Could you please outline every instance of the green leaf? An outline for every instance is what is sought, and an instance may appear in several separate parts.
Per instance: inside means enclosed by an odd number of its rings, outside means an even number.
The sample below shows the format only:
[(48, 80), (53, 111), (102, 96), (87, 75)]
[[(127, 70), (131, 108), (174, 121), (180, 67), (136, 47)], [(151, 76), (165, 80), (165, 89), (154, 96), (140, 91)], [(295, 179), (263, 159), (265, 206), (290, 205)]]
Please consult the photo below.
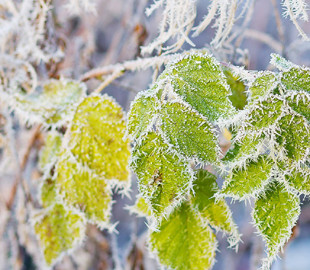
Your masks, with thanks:
[(198, 157), (201, 161), (208, 162), (216, 162), (218, 158), (218, 154), (217, 139), (214, 133), (214, 131), (210, 123), (209, 123), (197, 113), (195, 111), (191, 111), (188, 107), (178, 103), (171, 103), (167, 102), (162, 109), (162, 125), (161, 127), (169, 142), (175, 146), (183, 154), (188, 157)]
[(264, 150), (265, 145), (264, 142), (264, 138), (265, 138), (264, 134), (258, 135), (254, 133), (247, 133), (247, 134), (237, 140), (233, 143), (231, 148), (226, 154), (222, 161), (227, 162), (234, 162), (234, 163), (247, 159), (251, 157), (253, 158), (265, 151)]
[(44, 147), (43, 148), (40, 153), (39, 166), (40, 170), (44, 172), (49, 171), (56, 162), (61, 148), (62, 140), (63, 136), (60, 133), (56, 132), (49, 132), (46, 138)]
[(51, 208), (46, 211), (42, 211), (40, 215), (36, 217), (37, 221), (34, 227), (37, 235), (39, 239), (40, 244), (43, 250), (44, 257), (47, 265), (51, 266), (57, 262), (61, 257), (62, 254), (67, 253), (71, 250), (76, 246), (81, 243), (84, 237), (85, 233), (85, 225), (82, 218), (78, 215), (73, 213), (72, 211), (68, 211), (60, 204), (56, 204)]
[(289, 186), (299, 193), (310, 195), (310, 168), (305, 165), (301, 165), (301, 168), (297, 169), (295, 168), (289, 173), (285, 175), (285, 179)]
[(299, 161), (304, 159), (309, 152), (310, 144), (310, 132), (308, 124), (304, 117), (297, 115), (285, 115), (279, 122), (279, 132), (277, 133), (276, 140), (280, 146), (284, 148), (285, 152), (285, 156), (294, 161)]
[(68, 146), (78, 162), (83, 164), (89, 168), (92, 172), (116, 185), (129, 186), (130, 177), (129, 166), (130, 148), (128, 139), (124, 140), (125, 130), (125, 123), (124, 114), (120, 106), (111, 98), (106, 95), (102, 96), (92, 96), (85, 98), (83, 102), (78, 106), (71, 125), (69, 141)]
[(229, 98), (233, 106), (237, 109), (242, 110), (245, 106), (247, 103), (246, 87), (241, 78), (234, 75), (233, 74), (229, 69), (225, 69), (224, 72), (227, 82), (230, 87), (232, 93), (233, 94), (229, 96)]
[(277, 54), (273, 53), (271, 55), (271, 59), (270, 63), (273, 65), (281, 71), (286, 71), (293, 67), (294, 65), (293, 63), (289, 61)]
[(193, 173), (187, 161), (170, 148), (163, 140), (161, 136), (153, 132), (150, 132), (137, 144), (133, 150), (131, 166), (137, 175), (140, 193), (152, 207), (152, 213), (158, 216), (166, 214), (178, 203), (183, 200), (185, 195), (189, 194), (189, 190), (193, 179)]
[(217, 243), (215, 236), (209, 226), (201, 222), (201, 221), (194, 211), (190, 208), (189, 204), (185, 202), (172, 213), (167, 220), (164, 219), (157, 231), (151, 233), (150, 238), (151, 250), (156, 252), (160, 262), (164, 265), (172, 269), (182, 270), (205, 269), (211, 269), (215, 260), (215, 254)]
[(294, 93), (287, 97), (288, 103), (289, 105), (293, 110), (306, 118), (309, 123), (310, 119), (310, 94), (309, 94), (305, 92), (297, 92), (299, 93)]
[(284, 86), (287, 90), (291, 90), (302, 91), (310, 92), (310, 83), (309, 85), (310, 77), (310, 70), (306, 68), (293, 67), (287, 71), (282, 73), (282, 76), (281, 81)]
[(46, 125), (55, 125), (60, 126), (70, 121), (75, 110), (76, 104), (78, 104), (85, 95), (86, 91), (85, 85), (79, 82), (63, 80), (52, 80), (44, 85), (42, 94), (37, 92), (29, 95), (15, 94), (14, 99), (15, 99), (14, 108), (23, 118), (26, 115), (27, 120), (31, 121), (40, 122)]
[(139, 93), (131, 105), (130, 111), (128, 115), (127, 127), (127, 131), (130, 136), (134, 139), (140, 138), (141, 134), (147, 131), (149, 126), (152, 122), (156, 113), (156, 107), (158, 103), (155, 90), (151, 89), (151, 90), (144, 91)]
[(97, 224), (102, 227), (107, 227), (109, 220), (112, 200), (111, 195), (111, 190), (104, 178), (100, 178), (92, 173), (89, 169), (84, 167), (73, 158), (69, 152), (63, 152), (59, 161), (56, 167), (56, 185), (59, 190), (59, 194), (63, 199), (66, 205), (73, 207), (84, 213), (86, 218), (91, 222)]
[(216, 176), (204, 170), (199, 170), (196, 174), (196, 179), (194, 182), (194, 195), (192, 195), (191, 201), (194, 209), (199, 212), (203, 219), (206, 219), (210, 225), (217, 229), (223, 230), (223, 231), (232, 235), (234, 239), (234, 243), (238, 242), (239, 236), (236, 227), (233, 221), (231, 212), (226, 202), (223, 198), (215, 199), (215, 195), (219, 190), (218, 185), (216, 181)]
[(251, 100), (258, 98), (263, 98), (267, 96), (272, 93), (272, 92), (278, 85), (278, 79), (275, 73), (269, 71), (266, 71), (262, 72), (258, 72), (256, 77), (254, 81), (250, 84), (249, 89)]
[(254, 129), (254, 130), (258, 130), (260, 131), (264, 128), (268, 128), (272, 125), (279, 119), (282, 114), (282, 110), (283, 102), (282, 100), (275, 96), (270, 96), (265, 100), (261, 102), (258, 102), (251, 108), (246, 121), (247, 121), (247, 125)]
[(206, 54), (198, 53), (192, 53), (188, 54), (185, 54), (181, 60), (176, 63), (171, 64), (168, 68), (172, 72), (170, 77), (174, 92), (181, 96), (184, 101), (188, 102), (191, 106), (208, 119), (212, 123), (220, 118), (225, 118), (234, 114), (235, 110), (228, 97), (231, 93), (219, 63), (212, 57)]
[(296, 223), (300, 213), (300, 202), (298, 196), (295, 195), (288, 192), (282, 184), (274, 182), (269, 184), (264, 193), (256, 200), (253, 216), (256, 225), (259, 231), (262, 235), (267, 245), (268, 253), (268, 259), (263, 263), (268, 267), (284, 245), (289, 239), (292, 233), (292, 229), (295, 224)]
[(222, 188), (221, 193), (223, 195), (232, 197), (240, 200), (244, 200), (250, 196), (256, 196), (259, 192), (263, 190), (265, 186), (268, 182), (270, 178), (271, 170), (273, 166), (273, 162), (264, 156), (260, 156), (257, 161), (249, 160), (245, 166), (240, 168), (238, 167), (233, 168), (227, 177)]

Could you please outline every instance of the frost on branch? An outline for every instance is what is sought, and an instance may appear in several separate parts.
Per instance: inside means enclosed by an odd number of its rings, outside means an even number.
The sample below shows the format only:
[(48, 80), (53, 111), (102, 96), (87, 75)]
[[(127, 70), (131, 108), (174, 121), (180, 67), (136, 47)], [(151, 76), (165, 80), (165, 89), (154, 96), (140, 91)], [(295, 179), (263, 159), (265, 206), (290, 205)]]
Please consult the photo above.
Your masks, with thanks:
[[(151, 53), (156, 49), (160, 53), (162, 49), (166, 53), (171, 53), (176, 51), (180, 49), (185, 42), (187, 42), (193, 46), (195, 46), (188, 37), (188, 35), (192, 28), (196, 15), (196, 0), (154, 0), (154, 4), (146, 10), (146, 13), (149, 17), (157, 8), (163, 7), (162, 21), (159, 26), (159, 33), (158, 37), (153, 40), (148, 46), (142, 48), (142, 54)], [(164, 44), (171, 39), (176, 39), (175, 43), (166, 47), (163, 47)]]
[(174, 211), (167, 220), (163, 220), (157, 231), (152, 232), (150, 235), (150, 240), (151, 248), (157, 255), (161, 263), (173, 269), (183, 270), (192, 269), (211, 269), (215, 261), (215, 253), (217, 246), (217, 241), (214, 234), (209, 226), (200, 219), (191, 207), (188, 202), (184, 202), (178, 207)]
[(272, 261), (276, 256), (284, 245), (289, 239), (292, 233), (292, 228), (296, 223), (300, 213), (300, 202), (298, 196), (288, 192), (282, 184), (271, 182), (267, 187), (265, 192), (261, 194), (255, 203), (255, 207), (253, 213), (253, 218), (258, 229), (266, 242), (268, 251), (268, 257), (263, 264), (263, 269), (269, 269)]
[(65, 252), (67, 252), (82, 242), (84, 238), (85, 232), (85, 225), (81, 217), (70, 210), (66, 210), (63, 205), (56, 203), (51, 207), (46, 210), (44, 210), (35, 216), (36, 221), (34, 227), (40, 243), (42, 247), (45, 260), (48, 266), (52, 266), (59, 260), (61, 255)]

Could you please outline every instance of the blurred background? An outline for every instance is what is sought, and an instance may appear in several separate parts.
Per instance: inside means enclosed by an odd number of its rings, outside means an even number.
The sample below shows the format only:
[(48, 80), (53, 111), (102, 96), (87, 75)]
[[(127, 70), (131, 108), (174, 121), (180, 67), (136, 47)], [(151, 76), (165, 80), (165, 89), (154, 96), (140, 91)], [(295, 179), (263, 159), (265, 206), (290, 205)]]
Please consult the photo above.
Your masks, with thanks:
[[(160, 8), (149, 17), (145, 16), (145, 9), (154, 1), (140, 0), (101, 0), (93, 1), (95, 12), (83, 10), (74, 13), (66, 7), (67, 1), (55, 0), (51, 2), (54, 8), (49, 11), (47, 21), (48, 33), (46, 37), (51, 47), (62, 52), (61, 60), (36, 64), (36, 71), (40, 79), (67, 77), (78, 79), (86, 72), (94, 68), (131, 60), (141, 57), (141, 46), (147, 45), (157, 36), (162, 14)], [(310, 42), (304, 42), (299, 39), (297, 31), (291, 21), (281, 16), (282, 10), (281, 1), (271, 0), (248, 1), (252, 7), (247, 24), (243, 24), (244, 18), (236, 22), (233, 31), (242, 31), (242, 36), (231, 41), (232, 47), (215, 50), (210, 47), (210, 42), (213, 38), (215, 29), (210, 27), (197, 37), (191, 39), (197, 48), (207, 48), (221, 61), (244, 66), (249, 69), (260, 70), (269, 69), (270, 53), (277, 52), (296, 64), (310, 66)], [(150, 270), (160, 268), (156, 261), (149, 253), (146, 245), (147, 233), (146, 220), (131, 214), (123, 207), (133, 205), (137, 194), (137, 179), (133, 175), (131, 198), (114, 195), (112, 223), (118, 222), (117, 229), (119, 234), (110, 234), (91, 225), (87, 228), (87, 238), (84, 244), (76, 249), (72, 255), (67, 255), (53, 268), (57, 270), (75, 269), (80, 270), (133, 269)], [(5, 153), (0, 149), (1, 166), (0, 171), (0, 270), (17, 269), (29, 270), (36, 269), (43, 269), (38, 254), (38, 244), (34, 234), (27, 210), (27, 198), (24, 197), (20, 187), (15, 185), (17, 172), (13, 163), (6, 161)], [(265, 256), (264, 245), (251, 223), (251, 203), (246, 204), (229, 201), (236, 222), (242, 235), (242, 242), (237, 253), (227, 247), (226, 237), (218, 233), (219, 249), (216, 258), (215, 270), (256, 270), (259, 260)], [(41, 174), (37, 168), (38, 155), (44, 142), (44, 134), (34, 126), (21, 125), (17, 119), (13, 117), (14, 136), (16, 144), (16, 158), (21, 165), (21, 173), (26, 183), (34, 205), (38, 205), (37, 198)], [(274, 264), (271, 270), (310, 270), (310, 205), (308, 199), (302, 198), (302, 212), (292, 237), (281, 257)], [(138, 92), (148, 88), (152, 82), (154, 70), (149, 69), (141, 71), (128, 72), (105, 88), (104, 92), (114, 97), (127, 112), (130, 104)], [(201, 21), (207, 12), (209, 1), (202, 0), (198, 2), (196, 24)], [(90, 91), (98, 86), (98, 80), (90, 79), (86, 83)], [(310, 36), (310, 22), (300, 22), (301, 27)], [(3, 120), (0, 116), (0, 131), (5, 134)], [(221, 142), (224, 149), (230, 144), (223, 137)], [(180, 51), (193, 48), (185, 43)], [(13, 211), (17, 219), (12, 218)]]

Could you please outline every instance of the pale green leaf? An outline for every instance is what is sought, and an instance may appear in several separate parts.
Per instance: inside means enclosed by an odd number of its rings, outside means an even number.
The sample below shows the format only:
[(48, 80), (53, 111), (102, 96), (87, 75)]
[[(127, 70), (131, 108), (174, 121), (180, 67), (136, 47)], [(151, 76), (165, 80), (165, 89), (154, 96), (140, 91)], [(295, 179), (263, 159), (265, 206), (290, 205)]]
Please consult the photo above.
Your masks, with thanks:
[(139, 93), (131, 105), (130, 111), (128, 115), (127, 128), (128, 133), (132, 138), (136, 139), (141, 136), (142, 133), (146, 131), (149, 125), (152, 124), (152, 121), (156, 113), (156, 108), (158, 102), (155, 90), (151, 89), (151, 90), (144, 91)]
[(245, 166), (240, 168), (238, 167), (233, 168), (231, 172), (228, 175), (221, 190), (221, 194), (235, 198), (241, 200), (248, 198), (250, 196), (254, 196), (258, 194), (265, 186), (268, 182), (270, 178), (271, 170), (273, 166), (273, 162), (264, 156), (260, 156), (257, 161), (249, 160)]
[(161, 127), (169, 142), (175, 146), (179, 150), (187, 157), (198, 157), (201, 161), (208, 162), (216, 162), (218, 157), (217, 138), (214, 133), (213, 127), (203, 118), (197, 113), (191, 110), (187, 107), (178, 103), (166, 103), (162, 109), (162, 125)]
[(37, 121), (49, 125), (57, 125), (59, 126), (71, 120), (71, 118), (75, 110), (76, 104), (78, 104), (85, 95), (86, 91), (85, 85), (79, 82), (62, 80), (52, 80), (45, 84), (41, 93), (37, 92), (28, 95), (18, 94), (14, 96), (15, 101), (14, 108), (22, 117), (26, 115), (29, 121)]
[(78, 215), (73, 213), (72, 211), (68, 211), (60, 204), (55, 204), (51, 209), (50, 207), (47, 211), (43, 210), (40, 216), (36, 216), (37, 220), (34, 227), (43, 251), (44, 256), (46, 263), (50, 266), (56, 263), (60, 259), (62, 254), (67, 253), (76, 246), (81, 243), (84, 237), (85, 231), (85, 225), (82, 218)]
[(215, 199), (215, 195), (219, 190), (218, 185), (216, 181), (216, 176), (212, 174), (205, 170), (199, 170), (196, 174), (196, 179), (194, 182), (194, 193), (192, 196), (191, 201), (194, 209), (199, 212), (203, 219), (206, 219), (210, 225), (217, 229), (223, 230), (227, 233), (232, 234), (238, 240), (238, 235), (237, 231), (236, 226), (233, 221), (231, 212), (226, 202), (223, 198)]
[(279, 119), (282, 114), (282, 110), (283, 102), (282, 100), (275, 96), (270, 96), (265, 100), (261, 102), (256, 102), (256, 104), (251, 108), (247, 118), (247, 125), (254, 129), (255, 130), (260, 130), (264, 128), (269, 128), (271, 124), (272, 125)]
[(73, 207), (84, 213), (86, 218), (91, 222), (103, 227), (106, 227), (109, 221), (111, 206), (111, 190), (104, 178), (100, 178), (92, 173), (88, 168), (83, 167), (67, 152), (63, 152), (59, 161), (56, 167), (56, 185), (59, 190), (60, 195), (68, 206)]
[(309, 167), (305, 165), (301, 165), (301, 168), (297, 169), (295, 168), (289, 173), (285, 175), (285, 179), (289, 185), (291, 187), (299, 193), (310, 195), (310, 169)]
[(287, 71), (283, 72), (282, 75), (281, 81), (287, 90), (291, 90), (302, 91), (310, 92), (310, 83), (309, 85), (310, 79), (310, 70), (306, 68), (293, 67)]
[(228, 97), (231, 93), (219, 63), (212, 57), (206, 54), (201, 54), (193, 53), (184, 55), (184, 58), (168, 67), (172, 70), (170, 78), (174, 91), (179, 95), (195, 109), (207, 118), (211, 123), (221, 118), (225, 118), (230, 116), (236, 112)]
[(111, 98), (106, 95), (102, 96), (92, 96), (85, 98), (83, 102), (78, 106), (71, 125), (69, 141), (68, 146), (78, 162), (83, 164), (100, 177), (103, 177), (107, 180), (114, 180), (113, 184), (128, 186), (130, 178), (129, 167), (130, 148), (128, 139), (124, 140), (125, 130), (125, 123), (124, 114), (120, 106)]
[(40, 170), (44, 172), (51, 169), (52, 167), (56, 162), (61, 148), (62, 140), (63, 136), (60, 133), (56, 132), (49, 132), (45, 140), (45, 143), (43, 148), (40, 153), (39, 166)]
[(293, 67), (294, 65), (293, 63), (289, 61), (277, 54), (273, 53), (272, 52), (270, 63), (280, 70), (281, 71), (286, 71)]
[(269, 71), (266, 71), (262, 72), (258, 72), (256, 77), (254, 81), (250, 84), (249, 89), (250, 96), (252, 100), (258, 98), (263, 98), (267, 96), (272, 93), (273, 89), (274, 91), (278, 84), (278, 79), (275, 73)]
[(153, 213), (158, 216), (167, 213), (168, 209), (172, 207), (183, 199), (185, 195), (189, 193), (189, 188), (192, 182), (193, 177), (193, 173), (187, 161), (182, 157), (177, 155), (163, 140), (160, 135), (152, 132), (146, 135), (133, 149), (131, 166), (137, 175), (140, 193), (151, 204)]
[(309, 123), (310, 119), (310, 92), (309, 94), (305, 92), (294, 93), (287, 97), (288, 103), (291, 108), (298, 113), (306, 118)]
[(215, 260), (215, 254), (217, 242), (214, 234), (208, 225), (204, 224), (190, 207), (188, 203), (184, 202), (171, 214), (167, 220), (164, 219), (157, 231), (151, 233), (150, 238), (151, 250), (156, 252), (160, 262), (164, 265), (172, 269), (183, 270), (190, 270), (211, 269)]
[(309, 150), (310, 146), (310, 133), (309, 126), (306, 120), (302, 116), (296, 115), (285, 115), (279, 122), (279, 131), (277, 134), (276, 139), (280, 146), (284, 148), (286, 157), (294, 161), (298, 161), (303, 160), (306, 156)]
[(274, 182), (268, 185), (265, 192), (261, 194), (259, 198), (256, 200), (253, 215), (255, 223), (259, 231), (262, 235), (267, 245), (268, 253), (268, 259), (266, 264), (270, 264), (274, 257), (278, 254), (280, 250), (289, 239), (292, 233), (292, 229), (295, 224), (296, 223), (300, 213), (299, 198), (295, 195), (288, 192), (282, 184)]

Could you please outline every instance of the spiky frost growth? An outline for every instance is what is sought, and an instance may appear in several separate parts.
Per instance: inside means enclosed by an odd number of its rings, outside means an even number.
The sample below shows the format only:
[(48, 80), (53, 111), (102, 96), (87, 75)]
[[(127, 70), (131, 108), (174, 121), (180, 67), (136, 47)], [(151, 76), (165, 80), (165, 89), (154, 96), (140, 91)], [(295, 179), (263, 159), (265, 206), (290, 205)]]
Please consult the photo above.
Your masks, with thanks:
[(48, 12), (50, 8), (48, 1), (38, 0), (39, 1), (30, 0), (16, 1), (9, 0), (0, 2), (0, 6), (3, 14), (0, 21), (0, 62), (1, 70), (6, 77), (6, 80), (1, 80), (0, 90), (14, 91), (22, 85), (28, 91), (36, 87), (37, 77), (36, 72), (30, 63), (39, 63), (41, 60), (45, 62), (52, 58), (56, 60), (60, 56), (59, 52), (49, 46), (45, 41), (44, 35), (46, 31), (45, 25)]
[(282, 4), (283, 4), (284, 10), (283, 15), (286, 17), (290, 17), (291, 20), (297, 29), (301, 37), (305, 40), (309, 40), (309, 38), (300, 26), (297, 21), (297, 19), (300, 19), (304, 21), (308, 21), (307, 7), (307, 3), (303, 0), (284, 0)]
[[(176, 51), (181, 48), (185, 41), (194, 46), (195, 46), (188, 37), (188, 35), (192, 28), (196, 15), (196, 0), (157, 0), (151, 7), (146, 10), (146, 13), (149, 17), (157, 8), (163, 7), (163, 18), (160, 24), (159, 29), (159, 34), (157, 38), (152, 41), (149, 45), (142, 48), (142, 54), (151, 53), (156, 49), (159, 53), (162, 49), (165, 54), (171, 53)], [(173, 44), (165, 47), (163, 47), (166, 42), (172, 39), (176, 39)]]
[(195, 31), (193, 36), (197, 36), (210, 25), (213, 20), (215, 19), (214, 27), (217, 28), (216, 34), (211, 43), (217, 47), (220, 47), (224, 40), (227, 38), (231, 31), (233, 26), (236, 19), (235, 17), (237, 9), (238, 0), (215, 0), (210, 3), (208, 9), (208, 13), (200, 24), (196, 28), (195, 26)]

